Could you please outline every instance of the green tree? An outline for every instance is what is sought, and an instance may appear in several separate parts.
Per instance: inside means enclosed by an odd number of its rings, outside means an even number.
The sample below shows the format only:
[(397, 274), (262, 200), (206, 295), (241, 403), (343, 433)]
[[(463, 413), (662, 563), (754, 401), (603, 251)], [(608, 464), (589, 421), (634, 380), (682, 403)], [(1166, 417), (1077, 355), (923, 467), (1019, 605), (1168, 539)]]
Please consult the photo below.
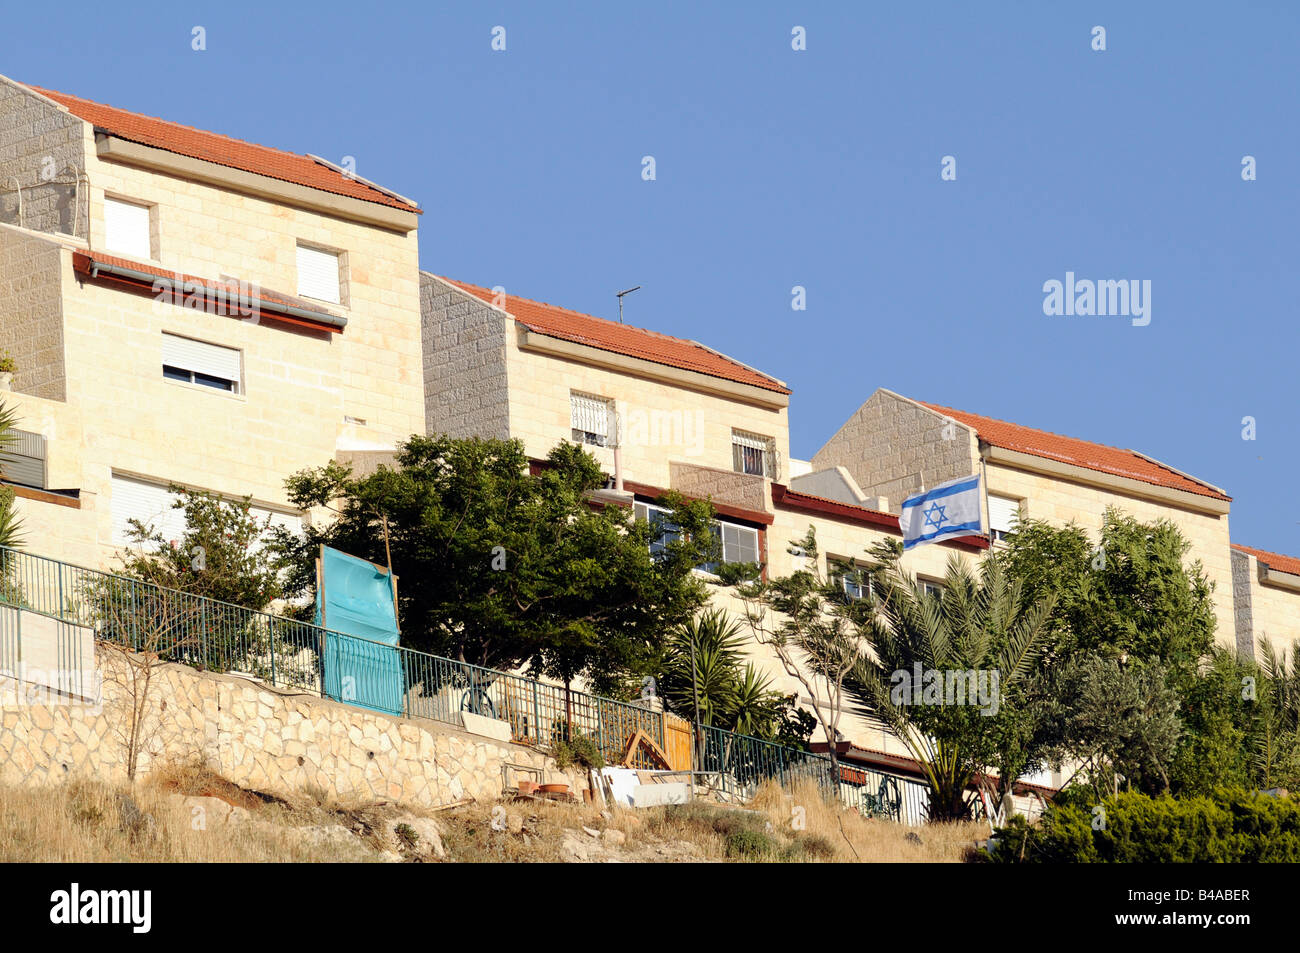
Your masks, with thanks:
[(231, 501), (206, 491), (192, 490), (173, 485), (169, 489), (176, 497), (171, 506), (184, 512), (185, 528), (182, 537), (173, 544), (157, 528), (134, 519), (129, 521), (128, 538), (131, 545), (119, 552), (119, 575), (260, 611), (283, 595), (280, 577), (283, 561), (278, 536), (272, 531), (269, 517), (261, 521), (251, 513), (251, 498)]
[(1021, 522), (1008, 539), (1007, 548), (997, 556), (1009, 576), (1020, 580), (1030, 599), (1050, 593), (1055, 597), (1050, 652), (1066, 656), (1088, 653), (1108, 657), (1156, 660), (1168, 667), (1172, 683), (1186, 683), (1195, 676), (1200, 661), (1212, 651), (1215, 622), (1211, 586), (1199, 563), (1184, 564), (1190, 545), (1171, 521), (1144, 523), (1113, 508), (1106, 509), (1099, 546), (1093, 547), (1084, 531), (1073, 523), (1061, 528), (1033, 520)]
[(710, 504), (667, 496), (671, 522), (653, 525), (633, 518), (627, 507), (594, 505), (590, 495), (606, 483), (598, 463), (579, 447), (564, 442), (551, 451), (544, 466), (533, 475), (521, 442), (414, 435), (399, 449), (395, 465), (358, 479), (337, 464), (296, 474), (287, 481), (290, 498), (301, 507), (329, 507), (337, 514), (333, 522), (308, 529), (304, 541), (284, 547), (294, 555), (290, 591), (297, 593), (314, 589), (314, 558), (321, 543), (382, 564), (389, 560), (399, 579), (398, 595), (404, 645), (487, 667), (512, 669), (522, 664), (534, 672), (558, 677), (567, 685), (582, 674), (599, 690), (626, 695), (628, 678), (652, 670), (671, 628), (691, 618), (708, 597), (693, 568), (717, 558), (719, 545), (711, 530), (713, 511)]
[(1060, 738), (1057, 761), (1067, 761), (1076, 767), (1075, 776), (1092, 787), (1098, 799), (1119, 790), (1121, 779), (1127, 789), (1153, 793), (1169, 792), (1171, 766), (1183, 727), (1177, 715), (1179, 695), (1167, 685), (1167, 674), (1161, 663), (1123, 664), (1112, 658), (1088, 655), (1071, 660), (1061, 681), (1068, 689), (1059, 726)]

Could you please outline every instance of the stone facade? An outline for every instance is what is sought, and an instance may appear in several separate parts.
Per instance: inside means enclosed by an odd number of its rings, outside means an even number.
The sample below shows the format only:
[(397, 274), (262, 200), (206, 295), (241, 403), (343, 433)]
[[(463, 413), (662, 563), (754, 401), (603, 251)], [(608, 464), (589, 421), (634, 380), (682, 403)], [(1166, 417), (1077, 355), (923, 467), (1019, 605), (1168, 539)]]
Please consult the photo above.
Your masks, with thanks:
[(977, 472), (979, 468), (979, 448), (975, 434), (969, 427), (943, 417), (913, 401), (884, 389), (878, 389), (817, 453), (812, 460), (815, 471), (841, 466), (847, 470), (865, 494), (899, 502), (924, 487), (928, 488)]
[(12, 388), (18, 391), (53, 400), (63, 400), (66, 395), (66, 373), (64, 355), (63, 306), (60, 282), (61, 257), (59, 245), (18, 228), (0, 227), (0, 351), (8, 352), (17, 365)]
[[(580, 772), (560, 772), (546, 755), (534, 749), (484, 738), (438, 722), (391, 717), (309, 695), (288, 693), (237, 677), (201, 673), (181, 665), (158, 664), (148, 699), (138, 777), (169, 763), (200, 763), (240, 786), (281, 797), (314, 791), (339, 800), (383, 800), (426, 809), (468, 798), (493, 799), (523, 774), (503, 778), (503, 765), (518, 765), (538, 770), (546, 783), (564, 782), (580, 795), (587, 782)], [(97, 703), (52, 703), (39, 694), (34, 704), (15, 681), (0, 681), (0, 752), (0, 782), (11, 784), (57, 784), (81, 774), (119, 783), (126, 779), (125, 712), (132, 696), (122, 688), (124, 664), (117, 651), (97, 645), (104, 676), (102, 699)]]
[(1261, 662), (1260, 639), (1267, 640), (1279, 657), (1285, 652), (1298, 658), (1300, 634), (1300, 578), (1287, 573), (1267, 573), (1261, 570), (1259, 559), (1253, 554), (1234, 549), (1231, 554), (1233, 591), (1235, 604), (1235, 635), (1239, 653)]
[(87, 186), (84, 180), (78, 189), (78, 176), (86, 171), (85, 161), (87, 137), (82, 123), (55, 104), (0, 76), (0, 223), (19, 225), (36, 231), (85, 236), (87, 232)]
[(681, 493), (756, 511), (765, 511), (768, 506), (768, 496), (767, 481), (763, 477), (715, 467), (702, 467), (676, 461), (670, 461), (670, 486)]
[(458, 437), (476, 436), (506, 440), (510, 434), (506, 347), (507, 315), (431, 274), (420, 272), (421, 317), (425, 384), (425, 432)]

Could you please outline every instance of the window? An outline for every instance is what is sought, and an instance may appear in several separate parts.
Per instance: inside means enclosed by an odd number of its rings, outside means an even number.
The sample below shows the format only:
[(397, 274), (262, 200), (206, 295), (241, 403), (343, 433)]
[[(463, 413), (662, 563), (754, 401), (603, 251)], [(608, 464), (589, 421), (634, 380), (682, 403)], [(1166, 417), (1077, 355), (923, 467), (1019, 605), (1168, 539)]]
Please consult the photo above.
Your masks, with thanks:
[(105, 233), (105, 245), (106, 249), (134, 257), (148, 259), (153, 258), (152, 249), (149, 207), (106, 197), (104, 207)]
[[(113, 544), (119, 546), (131, 544), (130, 521), (136, 519), (152, 532), (157, 531), (166, 541), (177, 543), (184, 537), (186, 526), (184, 512), (171, 504), (178, 498), (168, 490), (168, 484), (113, 473), (111, 480), (111, 511)], [(297, 535), (302, 531), (302, 520), (300, 516), (252, 505), (249, 514), (263, 524), (269, 518), (272, 526), (282, 526)]]
[(340, 258), (339, 253), (299, 244), (297, 248), (298, 295), (336, 304), (341, 304), (340, 285)]
[(930, 580), (922, 579), (918, 579), (917, 582), (924, 596), (932, 596), (937, 599), (941, 599), (943, 594), (943, 588), (942, 584)]
[(732, 439), (733, 453), (733, 468), (736, 472), (776, 478), (775, 461), (775, 454), (772, 438), (733, 429)]
[[(759, 563), (759, 543), (757, 530), (752, 528), (726, 522), (716, 521), (713, 526), (714, 535), (720, 537), (722, 552), (722, 563)], [(716, 572), (717, 564), (706, 564), (702, 567), (705, 571)]]
[(832, 576), (837, 582), (848, 598), (853, 601), (860, 601), (869, 599), (873, 592), (873, 586), (869, 571), (863, 567), (851, 566), (844, 562), (832, 563)]
[[(713, 525), (713, 533), (720, 538), (723, 563), (758, 563), (760, 559), (758, 531), (754, 528), (716, 520)], [(677, 527), (669, 521), (669, 511), (665, 508), (645, 503), (638, 502), (633, 505), (635, 518), (647, 520), (660, 535), (650, 541), (651, 554), (664, 553), (668, 544), (680, 537)], [(709, 563), (698, 567), (705, 571), (716, 572), (717, 563)]]
[(169, 380), (197, 384), (232, 393), (241, 393), (241, 354), (239, 350), (215, 345), (163, 332), (162, 363), (164, 377)]
[(611, 430), (612, 411), (609, 401), (603, 398), (571, 391), (571, 430), (573, 442), (601, 447), (608, 446)]
[(988, 499), (989, 521), (989, 527), (993, 540), (1003, 540), (1013, 529), (1016, 522), (1019, 518), (1020, 506), (1020, 501), (1016, 499), (989, 494)]
[(14, 440), (12, 444), (0, 452), (0, 478), (10, 483), (46, 490), (46, 449), (45, 438), (39, 434), (16, 429), (11, 431)]

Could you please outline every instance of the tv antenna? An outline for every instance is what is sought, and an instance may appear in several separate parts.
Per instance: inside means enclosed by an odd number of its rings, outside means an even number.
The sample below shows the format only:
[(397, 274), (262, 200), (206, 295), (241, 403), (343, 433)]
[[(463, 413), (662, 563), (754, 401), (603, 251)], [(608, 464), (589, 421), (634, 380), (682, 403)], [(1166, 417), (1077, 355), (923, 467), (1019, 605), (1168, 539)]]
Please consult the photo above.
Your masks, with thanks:
[(627, 289), (621, 292), (616, 293), (616, 297), (618, 298), (619, 312), (619, 323), (623, 323), (623, 297), (640, 289), (640, 285)]

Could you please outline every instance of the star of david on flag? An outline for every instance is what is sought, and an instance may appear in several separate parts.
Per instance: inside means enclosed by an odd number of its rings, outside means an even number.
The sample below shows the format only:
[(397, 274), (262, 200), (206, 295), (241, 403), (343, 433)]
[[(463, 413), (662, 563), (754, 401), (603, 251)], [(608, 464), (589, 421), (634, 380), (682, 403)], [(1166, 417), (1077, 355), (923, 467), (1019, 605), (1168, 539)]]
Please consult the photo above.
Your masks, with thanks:
[(904, 537), (904, 551), (916, 546), (956, 537), (985, 535), (981, 515), (981, 477), (977, 475), (959, 478), (906, 498), (903, 503), (900, 524)]

